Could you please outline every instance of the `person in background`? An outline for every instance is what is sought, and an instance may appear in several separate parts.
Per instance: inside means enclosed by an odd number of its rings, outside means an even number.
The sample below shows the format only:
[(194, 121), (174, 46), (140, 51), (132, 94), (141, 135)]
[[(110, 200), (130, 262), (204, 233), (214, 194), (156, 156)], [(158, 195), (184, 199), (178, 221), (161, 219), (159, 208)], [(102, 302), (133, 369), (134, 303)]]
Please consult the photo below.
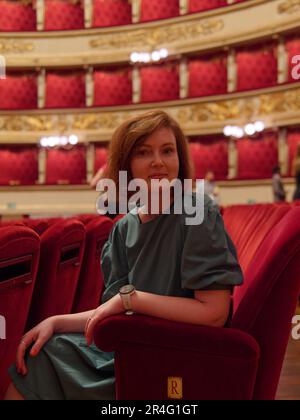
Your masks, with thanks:
[(276, 202), (280, 202), (285, 201), (286, 197), (286, 193), (283, 184), (280, 172), (280, 170), (279, 166), (277, 166), (273, 168), (272, 184), (274, 200)]
[(299, 200), (300, 200), (300, 142), (297, 146), (297, 150), (295, 158), (293, 162), (292, 173), (294, 177), (295, 175), (296, 185), (296, 189), (294, 193), (293, 198), (294, 201)]
[(219, 190), (214, 180), (214, 172), (212, 171), (208, 171), (205, 176), (204, 183), (204, 191), (218, 206), (220, 203)]

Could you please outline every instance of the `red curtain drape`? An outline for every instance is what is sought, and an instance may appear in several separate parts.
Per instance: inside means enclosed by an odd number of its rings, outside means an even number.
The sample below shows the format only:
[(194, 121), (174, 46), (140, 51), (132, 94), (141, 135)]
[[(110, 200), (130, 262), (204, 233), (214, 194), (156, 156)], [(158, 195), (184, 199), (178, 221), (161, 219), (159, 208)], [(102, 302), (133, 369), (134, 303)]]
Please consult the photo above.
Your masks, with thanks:
[(38, 150), (36, 146), (0, 146), (0, 185), (34, 185), (38, 180)]
[(144, 66), (140, 68), (141, 92), (141, 102), (156, 102), (168, 100), (175, 100), (179, 98), (179, 67), (177, 63), (170, 63), (165, 64)]
[(188, 64), (189, 86), (189, 90), (188, 97), (196, 97), (209, 95), (222, 94), (227, 93), (227, 56), (224, 54), (221, 55), (211, 56), (200, 56), (189, 59)]
[(141, 12), (140, 21), (143, 22), (168, 18), (179, 16), (180, 10), (180, 4), (179, 0), (141, 0)]
[(84, 28), (84, 13), (83, 2), (80, 0), (76, 2), (67, 0), (45, 0), (45, 11), (44, 30), (67, 30), (80, 29)]
[(46, 169), (46, 183), (49, 184), (74, 184), (73, 185), (86, 183), (86, 150), (84, 146), (78, 146), (68, 150), (59, 148), (57, 149), (51, 149), (47, 150)]
[(227, 6), (227, 0), (188, 0), (188, 7), (189, 13), (191, 13), (203, 11), (220, 7)]
[(96, 145), (98, 146), (95, 146), (95, 156), (94, 169), (94, 173), (95, 173), (102, 167), (106, 164), (107, 164), (108, 150), (107, 146), (100, 145)]
[(132, 72), (131, 68), (106, 68), (101, 70), (96, 70), (94, 73), (94, 106), (100, 106), (123, 105), (132, 103)]
[(71, 72), (54, 72), (49, 71), (46, 76), (46, 83), (45, 106), (47, 108), (74, 108), (85, 107), (86, 103), (85, 90), (85, 74), (82, 72), (71, 73)]
[(92, 27), (105, 27), (119, 25), (126, 25), (132, 23), (132, 6), (130, 1), (126, 0), (94, 0), (93, 5), (93, 20)]
[(297, 148), (300, 143), (300, 128), (298, 127), (299, 128), (290, 129), (288, 130), (287, 139), (288, 146), (289, 152), (289, 170), (288, 175), (292, 177), (292, 167), (295, 156), (296, 156)]
[(18, 1), (0, 0), (0, 31), (35, 31), (37, 26), (36, 21), (36, 11), (32, 4), (25, 5)]
[(217, 135), (212, 136), (191, 137), (190, 148), (190, 152), (195, 171), (195, 179), (203, 179), (208, 171), (214, 171), (215, 179), (219, 180), (223, 179), (227, 179), (228, 173), (228, 141), (223, 136)]
[[(286, 44), (286, 48), (288, 55), (288, 70), (289, 68), (288, 75), (288, 81), (291, 82), (299, 81), (299, 79), (297, 80), (296, 81), (293, 77), (293, 68), (297, 65), (292, 63), (292, 58), (295, 56), (300, 56), (300, 36), (298, 35), (287, 39)], [(296, 74), (300, 74), (299, 70)], [(300, 61), (297, 61), (299, 65)]]
[(37, 108), (38, 102), (38, 98), (37, 75), (32, 73), (23, 73), (25, 74), (17, 73), (8, 73), (5, 79), (0, 79), (0, 109), (32, 109)]
[(277, 61), (276, 46), (273, 44), (264, 44), (266, 45), (251, 46), (238, 49), (236, 53), (237, 71), (237, 90), (242, 90), (257, 89), (275, 85), (277, 84)]
[(264, 179), (272, 177), (272, 169), (278, 165), (278, 135), (274, 132), (266, 132), (255, 138), (245, 138), (237, 141), (238, 163), (238, 178), (243, 179)]

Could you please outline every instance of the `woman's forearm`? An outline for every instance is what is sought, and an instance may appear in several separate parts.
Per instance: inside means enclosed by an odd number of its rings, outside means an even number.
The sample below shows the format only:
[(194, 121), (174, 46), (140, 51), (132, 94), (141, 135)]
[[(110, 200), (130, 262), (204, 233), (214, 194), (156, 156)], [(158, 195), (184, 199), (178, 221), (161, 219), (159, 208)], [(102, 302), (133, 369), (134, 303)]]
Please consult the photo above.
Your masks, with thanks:
[(93, 314), (95, 310), (73, 314), (52, 316), (54, 323), (54, 327), (55, 333), (83, 333), (85, 329), (86, 322)]
[(164, 296), (137, 291), (132, 297), (132, 306), (134, 312), (173, 321), (189, 323), (198, 325), (217, 326), (223, 326), (227, 319), (229, 311), (229, 303), (225, 300), (220, 299), (219, 305), (206, 303), (196, 299), (177, 297)]

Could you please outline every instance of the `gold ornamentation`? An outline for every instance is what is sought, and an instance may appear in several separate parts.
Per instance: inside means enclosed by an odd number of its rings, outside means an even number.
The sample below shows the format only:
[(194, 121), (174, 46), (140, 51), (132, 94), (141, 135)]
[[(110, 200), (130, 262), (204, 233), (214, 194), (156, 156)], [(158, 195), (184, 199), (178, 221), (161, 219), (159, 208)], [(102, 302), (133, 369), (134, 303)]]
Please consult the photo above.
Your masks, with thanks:
[(193, 39), (202, 36), (206, 36), (221, 31), (224, 27), (224, 22), (220, 19), (208, 19), (201, 22), (177, 24), (170, 27), (166, 27), (155, 29), (145, 29), (132, 31), (128, 33), (117, 34), (105, 36), (104, 33), (100, 38), (90, 41), (90, 46), (93, 48), (112, 48), (141, 47), (148, 46), (152, 48), (158, 47), (163, 44), (172, 43), (180, 39), (181, 41)]
[(34, 47), (32, 43), (28, 43), (17, 41), (0, 41), (0, 52), (1, 54), (18, 53), (25, 53), (31, 51), (33, 51)]
[[(262, 118), (278, 114), (283, 121), (284, 115), (293, 112), (300, 113), (300, 87), (280, 92), (277, 91), (259, 95), (255, 95), (248, 97), (241, 97), (213, 102), (193, 103), (181, 104), (179, 100), (176, 107), (166, 107), (166, 110), (181, 124), (184, 129), (187, 129), (205, 124), (222, 124), (229, 120), (248, 120), (255, 117)], [(99, 109), (91, 112), (84, 112), (51, 114), (5, 115), (0, 116), (0, 133), (11, 132), (30, 132), (40, 136), (41, 133), (84, 132), (88, 135), (96, 132), (109, 137), (118, 126), (127, 119), (133, 116), (145, 112), (145, 109), (135, 110), (126, 110), (119, 112), (103, 112)]]
[(300, 10), (300, 0), (288, 0), (278, 5), (278, 13), (280, 14), (284, 14), (286, 13), (291, 14), (296, 12)]

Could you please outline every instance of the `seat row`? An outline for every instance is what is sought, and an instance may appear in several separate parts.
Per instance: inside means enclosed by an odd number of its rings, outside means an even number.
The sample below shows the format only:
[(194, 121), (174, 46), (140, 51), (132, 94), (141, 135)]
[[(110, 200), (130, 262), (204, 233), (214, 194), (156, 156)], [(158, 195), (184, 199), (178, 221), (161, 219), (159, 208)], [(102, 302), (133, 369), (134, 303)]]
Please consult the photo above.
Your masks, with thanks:
[(96, 308), (99, 304), (103, 288), (103, 280), (100, 265), (100, 255), (105, 242), (113, 225), (113, 221), (109, 217), (84, 215), (76, 218), (60, 219), (23, 220), (19, 222), (8, 222), (0, 224), (0, 314), (5, 323), (1, 328), (5, 339), (0, 340), (0, 399), (4, 392), (8, 379), (6, 372), (9, 365), (13, 362), (17, 346), (24, 332), (46, 318), (53, 315), (80, 312)]

